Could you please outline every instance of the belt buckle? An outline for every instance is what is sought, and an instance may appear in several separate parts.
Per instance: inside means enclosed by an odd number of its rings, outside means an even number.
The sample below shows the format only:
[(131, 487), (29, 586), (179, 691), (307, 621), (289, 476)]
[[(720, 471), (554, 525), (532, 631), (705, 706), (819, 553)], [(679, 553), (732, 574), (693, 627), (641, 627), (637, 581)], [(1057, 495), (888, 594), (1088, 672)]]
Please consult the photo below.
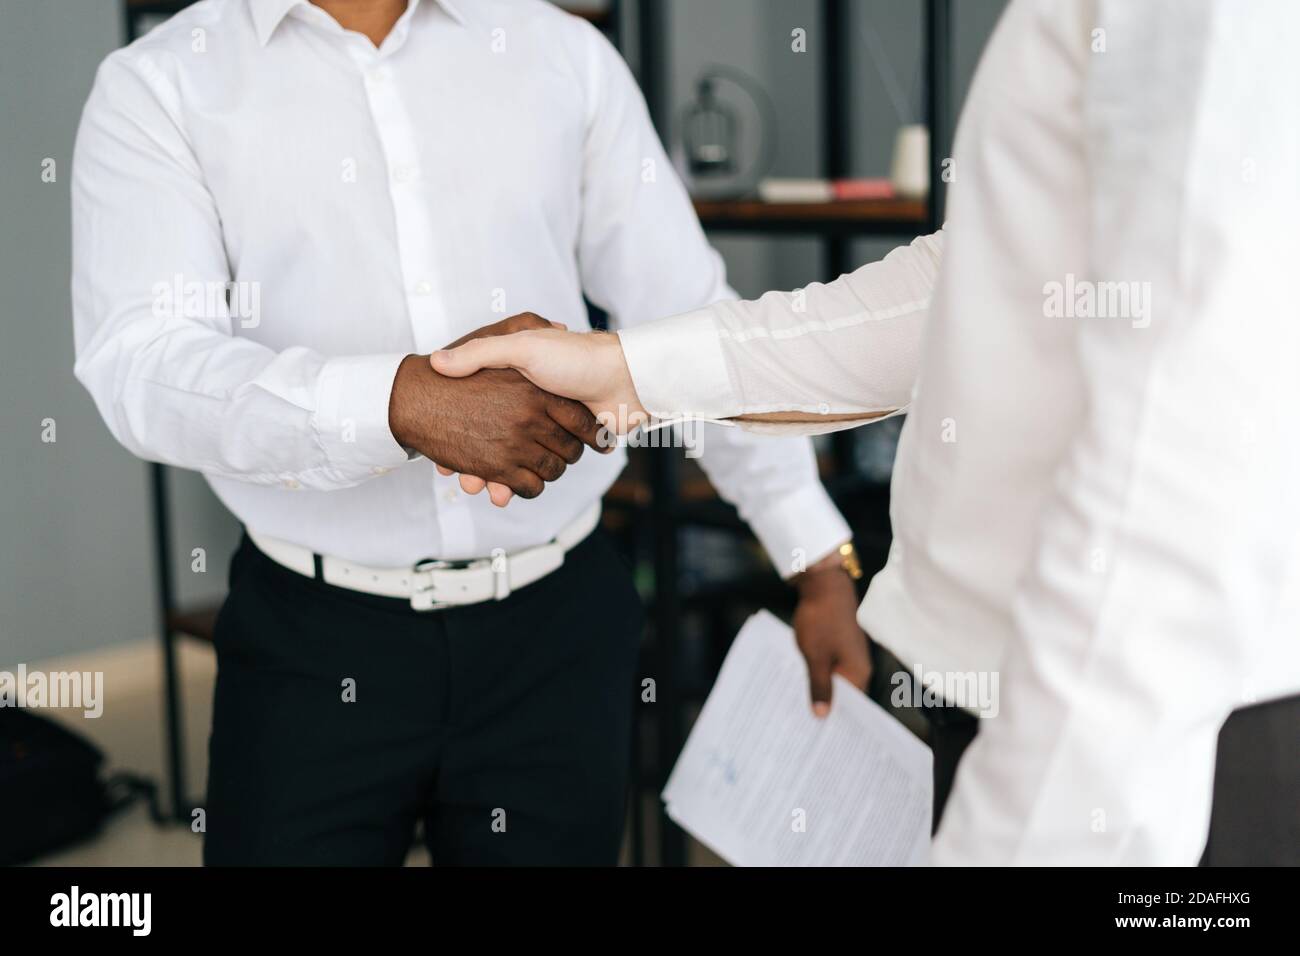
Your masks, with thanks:
[(413, 565), (413, 576), (416, 582), (420, 580), (421, 575), (430, 575), (428, 587), (419, 587), (418, 583), (413, 585), (410, 600), (411, 607), (417, 611), (436, 611), (459, 605), (449, 602), (440, 602), (432, 600), (431, 593), (433, 591), (432, 572), (442, 570), (465, 570), (490, 562), (488, 559), (447, 560), (437, 559), (422, 559)]

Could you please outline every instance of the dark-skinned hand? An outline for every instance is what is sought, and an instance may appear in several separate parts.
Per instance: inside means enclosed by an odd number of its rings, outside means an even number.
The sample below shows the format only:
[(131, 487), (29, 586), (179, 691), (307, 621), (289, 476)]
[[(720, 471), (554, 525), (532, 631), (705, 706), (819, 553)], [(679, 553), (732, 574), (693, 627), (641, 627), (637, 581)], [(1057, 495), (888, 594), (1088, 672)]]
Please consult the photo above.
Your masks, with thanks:
[[(598, 441), (600, 426), (585, 405), (542, 391), (513, 369), (485, 369), (466, 378), (448, 378), (433, 371), (427, 356), (410, 355), (401, 363), (394, 381), (389, 408), (390, 429), (396, 441), (434, 461), (445, 475), (457, 472), (484, 477), (495, 502), (503, 505), (511, 493), (532, 499), (581, 457), (584, 445), (604, 451)], [(450, 344), (449, 349), (475, 338), (558, 326), (528, 312), (478, 329)]]
[(813, 711), (819, 717), (829, 713), (832, 694), (832, 673), (839, 673), (857, 687), (865, 690), (871, 677), (872, 667), (867, 636), (856, 623), (858, 597), (852, 580), (841, 566), (838, 553), (833, 553), (794, 578), (799, 595), (793, 621), (797, 645), (807, 662)]

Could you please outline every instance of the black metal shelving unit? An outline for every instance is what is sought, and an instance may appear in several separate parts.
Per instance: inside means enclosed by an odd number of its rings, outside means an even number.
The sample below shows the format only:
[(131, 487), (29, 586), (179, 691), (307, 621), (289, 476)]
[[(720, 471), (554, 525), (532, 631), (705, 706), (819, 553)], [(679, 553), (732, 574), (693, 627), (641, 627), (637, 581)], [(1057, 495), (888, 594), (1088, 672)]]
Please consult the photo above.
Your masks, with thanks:
[[(951, 154), (951, 0), (924, 0), (925, 121), (930, 133), (930, 192), (927, 201), (918, 203), (897, 200), (823, 204), (816, 206), (767, 204), (755, 201), (696, 203), (705, 230), (775, 236), (802, 235), (822, 238), (828, 280), (853, 269), (850, 241), (854, 238), (887, 237), (911, 238), (938, 229), (943, 222), (944, 194), (942, 161)], [(660, 448), (652, 457), (650, 468), (651, 511), (653, 532), (655, 655), (663, 712), (658, 721), (659, 774), (655, 784), (663, 783), (684, 740), (682, 710), (685, 702), (675, 679), (683, 634), (678, 539), (684, 525), (701, 520), (700, 508), (683, 508), (679, 495), (681, 455)], [(822, 109), (824, 176), (834, 179), (848, 175), (851, 158), (849, 97), (852, 89), (849, 10), (852, 0), (820, 0), (820, 21), (823, 43), (819, 88)], [(639, 79), (662, 139), (671, 147), (663, 74), (668, 8), (655, 0), (638, 0)], [(832, 494), (840, 505), (863, 504), (888, 528), (888, 489), (854, 481), (850, 432), (834, 435)], [(686, 862), (686, 835), (661, 812), (659, 862), (670, 867)]]
[[(641, 711), (634, 750), (636, 791), (631, 807), (633, 863), (645, 863), (648, 838), (641, 798), (658, 794), (684, 741), (685, 709), (693, 697), (678, 684), (685, 610), (714, 607), (742, 592), (760, 602), (774, 593), (775, 579), (737, 582), (734, 587), (687, 595), (683, 590), (679, 535), (684, 527), (711, 527), (749, 534), (729, 507), (716, 500), (682, 499), (683, 458), (679, 449), (644, 450), (645, 492), (610, 505), (633, 515), (633, 533), (653, 568), (652, 629), (647, 663), (657, 677), (658, 703)], [(826, 279), (851, 270), (851, 239), (875, 237), (908, 238), (938, 229), (942, 222), (944, 186), (940, 165), (951, 151), (951, 0), (923, 0), (926, 122), (930, 132), (930, 193), (928, 201), (891, 200), (783, 206), (752, 201), (697, 201), (697, 211), (707, 231), (774, 236), (810, 236), (823, 239)], [(167, 787), (173, 817), (186, 823), (195, 804), (186, 792), (177, 642), (187, 636), (209, 641), (216, 608), (180, 609), (176, 604), (173, 575), (168, 470), (162, 465), (149, 466), (165, 688), (164, 711)], [(626, 53), (636, 52), (634, 69), (661, 137), (671, 146), (667, 81), (669, 5), (663, 0), (609, 0), (603, 9), (587, 15)], [(848, 175), (851, 159), (849, 97), (852, 90), (848, 19), (851, 0), (820, 0), (820, 23), (824, 41), (819, 86), (822, 111), (824, 173), (829, 179)], [(849, 438), (836, 437), (828, 487), (841, 507), (867, 515), (888, 534), (888, 488), (860, 480), (854, 473)], [(127, 39), (138, 37), (149, 19), (172, 14), (193, 0), (124, 0)], [(681, 866), (686, 860), (686, 836), (661, 810), (657, 823), (657, 863)], [(639, 746), (642, 727), (651, 730), (655, 746), (648, 767)], [(636, 51), (621, 41), (635, 23)]]

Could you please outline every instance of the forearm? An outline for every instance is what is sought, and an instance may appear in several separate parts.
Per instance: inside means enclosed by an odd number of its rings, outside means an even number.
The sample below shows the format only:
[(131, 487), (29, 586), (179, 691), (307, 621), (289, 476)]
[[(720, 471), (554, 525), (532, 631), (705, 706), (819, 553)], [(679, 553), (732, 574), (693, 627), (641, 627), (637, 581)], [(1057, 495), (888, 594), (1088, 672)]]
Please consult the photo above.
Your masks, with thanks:
[(327, 358), (302, 347), (277, 352), (249, 341), (226, 336), (181, 319), (141, 319), (94, 323), (95, 332), (79, 344), (75, 374), (92, 395), (109, 429), (123, 445), (141, 458), (257, 484), (328, 489), (355, 485), (408, 459), (388, 428), (388, 400), (400, 355)]
[(637, 393), (648, 412), (662, 418), (695, 417), (832, 429), (887, 416), (907, 406), (915, 379), (924, 322), (943, 246), (938, 236), (924, 238), (829, 284), (816, 284), (792, 293), (771, 293), (751, 302), (719, 302), (707, 308), (619, 332), (624, 356)]

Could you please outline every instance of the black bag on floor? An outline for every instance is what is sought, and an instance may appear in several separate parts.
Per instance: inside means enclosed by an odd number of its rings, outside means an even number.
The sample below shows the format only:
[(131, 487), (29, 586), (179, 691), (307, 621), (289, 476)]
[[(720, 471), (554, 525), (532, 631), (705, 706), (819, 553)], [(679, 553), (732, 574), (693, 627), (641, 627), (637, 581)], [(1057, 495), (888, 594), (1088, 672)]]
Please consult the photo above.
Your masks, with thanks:
[(0, 706), (0, 865), (20, 864), (79, 842), (96, 833), (109, 815), (141, 795), (149, 796), (154, 818), (159, 820), (152, 783), (124, 773), (107, 780), (100, 779), (104, 756), (98, 748), (79, 735), (54, 722), (25, 709)]

